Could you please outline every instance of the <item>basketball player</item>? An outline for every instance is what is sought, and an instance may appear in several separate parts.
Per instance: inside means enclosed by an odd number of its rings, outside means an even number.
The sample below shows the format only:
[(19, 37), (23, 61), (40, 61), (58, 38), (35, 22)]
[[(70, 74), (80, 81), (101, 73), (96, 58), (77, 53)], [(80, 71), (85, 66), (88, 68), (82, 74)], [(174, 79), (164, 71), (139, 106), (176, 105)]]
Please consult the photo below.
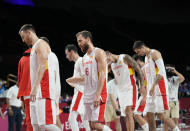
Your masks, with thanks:
[[(59, 115), (59, 101), (61, 94), (61, 87), (60, 76), (59, 67), (59, 63), (58, 58), (54, 52), (52, 52), (52, 56), (56, 66), (55, 67), (54, 71), (55, 75), (56, 87), (55, 85), (56, 89), (55, 95), (56, 97), (56, 124), (61, 130), (62, 131), (63, 129), (63, 127), (60, 120)], [(48, 43), (49, 45), (50, 43), (47, 37), (40, 37), (40, 39), (42, 39)]]
[[(141, 95), (137, 102), (137, 105), (134, 112), (134, 117), (139, 124), (145, 131), (149, 131), (149, 127), (147, 122), (146, 119), (147, 119), (145, 115), (146, 115), (144, 111), (145, 110), (146, 102), (144, 105), (140, 105), (141, 99), (142, 101), (142, 97)], [(137, 55), (136, 53), (135, 55), (133, 55), (134, 60), (136, 61), (141, 68), (142, 72), (144, 76), (144, 80), (145, 90), (147, 85), (146, 79), (146, 76), (145, 71), (147, 67), (144, 62), (142, 57)], [(141, 116), (144, 115), (144, 118)], [(147, 94), (147, 91), (146, 92)]]
[(48, 43), (45, 41), (41, 39), (39, 39), (35, 32), (35, 31), (34, 27), (30, 24), (24, 24), (19, 31), (19, 33), (21, 37), (23, 42), (24, 42), (28, 45), (32, 45), (32, 48), (30, 58), (30, 74), (31, 82), (30, 103), (30, 107), (31, 115), (30, 113), (31, 121), (32, 125), (34, 129), (34, 131), (40, 130), (45, 131), (43, 130), (52, 131), (60, 131), (60, 130), (56, 125), (56, 105), (55, 86), (56, 84), (54, 71), (55, 67), (55, 62), (53, 62), (53, 58), (51, 50)]
[(140, 90), (142, 94), (143, 98), (141, 102), (141, 104), (144, 104), (146, 100), (145, 90), (144, 85), (144, 78), (141, 70), (139, 66), (132, 57), (126, 54), (117, 55), (113, 54), (112, 53), (107, 51), (106, 53), (107, 55), (107, 59), (109, 66), (112, 70), (114, 74), (116, 80), (118, 84), (118, 94), (121, 112), (122, 117), (123, 116), (126, 116), (126, 123), (127, 131), (134, 131), (134, 125), (133, 112), (136, 106), (137, 96), (137, 88), (135, 82), (136, 78), (135, 77), (134, 70), (139, 74), (140, 84)]
[(85, 30), (80, 32), (76, 34), (78, 45), (81, 48), (82, 52), (86, 53), (83, 58), (83, 63), (84, 67), (85, 75), (84, 77), (80, 77), (73, 79), (72, 83), (76, 83), (80, 82), (85, 81), (84, 94), (85, 117), (85, 119), (89, 121), (91, 130), (111, 131), (111, 129), (107, 126), (100, 123), (104, 121), (104, 116), (105, 106), (107, 98), (107, 90), (106, 85), (107, 81), (106, 76), (107, 78), (107, 69), (106, 56), (105, 51), (101, 49), (94, 46), (92, 42), (92, 36), (91, 32)]
[(27, 126), (26, 130), (29, 131), (33, 131), (33, 128), (31, 124), (30, 113), (30, 109), (29, 105), (30, 99), (31, 83), (30, 78), (30, 56), (31, 48), (30, 48), (26, 50), (23, 55), (19, 62), (18, 67), (18, 79), (17, 83), (19, 88), (18, 87), (18, 92), (17, 96), (18, 100), (20, 97), (22, 101), (23, 101), (25, 109), (26, 121), (26, 126)]
[(146, 87), (149, 88), (147, 94), (147, 107), (146, 111), (148, 112), (157, 113), (158, 118), (164, 122), (174, 131), (179, 131), (179, 129), (176, 125), (173, 120), (167, 117), (165, 113), (169, 108), (167, 96), (168, 96), (168, 86), (165, 68), (163, 60), (161, 53), (157, 50), (153, 49), (151, 49), (145, 45), (145, 43), (141, 41), (135, 41), (133, 46), (133, 50), (139, 55), (141, 56), (145, 56), (145, 64), (149, 64), (147, 72), (146, 71), (147, 84), (151, 84)]
[[(83, 124), (86, 130), (87, 131), (91, 130), (90, 129), (88, 121), (84, 120), (84, 106), (83, 99), (84, 85), (77, 85), (75, 86), (74, 87), (74, 93), (71, 106), (70, 109), (69, 120), (68, 118), (70, 125), (71, 123), (71, 129), (74, 131), (79, 131), (79, 129), (77, 119), (78, 114), (80, 114), (82, 121)], [(78, 51), (76, 46), (72, 44), (70, 44), (66, 46), (65, 49), (66, 58), (70, 61), (74, 61), (75, 63), (74, 68), (74, 72), (73, 77), (83, 77), (84, 75), (84, 70), (82, 62), (82, 57), (79, 56)], [(68, 83), (69, 85), (69, 81), (72, 81), (72, 77), (71, 77), (66, 80)]]

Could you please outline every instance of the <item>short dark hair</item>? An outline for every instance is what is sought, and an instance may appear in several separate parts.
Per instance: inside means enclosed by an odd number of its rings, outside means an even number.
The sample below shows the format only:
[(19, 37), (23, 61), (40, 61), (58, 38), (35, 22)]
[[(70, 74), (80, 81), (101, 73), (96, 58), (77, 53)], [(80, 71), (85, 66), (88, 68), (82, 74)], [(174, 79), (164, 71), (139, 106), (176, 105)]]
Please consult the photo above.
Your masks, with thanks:
[(143, 57), (138, 55), (139, 54), (135, 54), (131, 57), (136, 61), (139, 60), (143, 62), (144, 62)]
[(105, 51), (105, 52), (108, 57), (110, 53), (111, 55), (111, 52), (109, 51)]
[(135, 41), (133, 45), (133, 50), (141, 48), (144, 44), (145, 47), (145, 43), (143, 41), (137, 40), (139, 41)]
[(76, 53), (78, 53), (78, 51), (77, 47), (73, 44), (68, 44), (67, 46), (66, 44), (65, 50), (68, 50), (70, 52), (72, 50)]
[(39, 38), (45, 41), (49, 44), (49, 39), (48, 38), (43, 36), (44, 37), (41, 37)]
[(171, 64), (165, 64), (165, 67), (171, 67), (175, 68), (175, 66)]
[(92, 35), (90, 31), (84, 30), (79, 32), (76, 34), (76, 38), (77, 37), (80, 35), (81, 35), (86, 39), (89, 37), (92, 42), (93, 37), (92, 39)]
[(35, 33), (35, 29), (33, 25), (31, 24), (26, 24), (24, 25), (20, 28), (19, 33), (19, 35), (21, 31), (31, 30), (31, 31)]

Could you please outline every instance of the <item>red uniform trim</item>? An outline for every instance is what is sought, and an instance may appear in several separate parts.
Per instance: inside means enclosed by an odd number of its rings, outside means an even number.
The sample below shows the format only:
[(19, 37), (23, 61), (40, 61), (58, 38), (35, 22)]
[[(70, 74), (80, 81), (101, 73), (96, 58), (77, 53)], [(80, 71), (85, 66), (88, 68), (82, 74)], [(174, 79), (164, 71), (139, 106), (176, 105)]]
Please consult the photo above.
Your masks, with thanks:
[(47, 68), (44, 73), (43, 77), (41, 81), (41, 90), (42, 98), (50, 98), (50, 93), (49, 80), (49, 73)]
[(51, 99), (46, 99), (46, 101), (45, 106), (46, 106), (45, 110), (45, 114), (46, 118), (45, 117), (46, 121), (46, 124), (53, 124), (53, 117), (52, 113), (53, 115), (52, 108)]
[(77, 111), (82, 97), (83, 93), (79, 91), (76, 98), (75, 103), (72, 109), (72, 111)]

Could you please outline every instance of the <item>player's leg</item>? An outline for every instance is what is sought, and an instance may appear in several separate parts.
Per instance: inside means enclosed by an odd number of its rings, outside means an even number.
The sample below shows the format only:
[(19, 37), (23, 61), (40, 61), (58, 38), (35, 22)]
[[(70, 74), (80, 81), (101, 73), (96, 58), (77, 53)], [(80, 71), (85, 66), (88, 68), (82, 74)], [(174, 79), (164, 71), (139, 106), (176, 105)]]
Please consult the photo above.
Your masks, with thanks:
[(74, 131), (79, 131), (79, 129), (77, 119), (78, 113), (75, 111), (71, 111), (69, 115), (69, 116), (68, 120), (71, 126), (71, 129)]
[(174, 131), (180, 131), (178, 127), (171, 118), (168, 118), (165, 113), (158, 113), (158, 118), (168, 125), (168, 127), (169, 127)]
[(128, 106), (125, 108), (126, 120), (127, 131), (134, 131), (134, 123), (133, 114), (133, 110), (131, 106)]
[(111, 129), (107, 126), (100, 123), (101, 122), (105, 121), (104, 120), (104, 116), (105, 108), (106, 104), (105, 103), (101, 103), (98, 107), (95, 108), (93, 104), (90, 105), (91, 110), (92, 110), (91, 125), (91, 129), (96, 130), (107, 131), (111, 131)]
[(135, 119), (138, 123), (143, 129), (145, 131), (149, 131), (149, 128), (148, 123), (142, 116), (143, 113), (145, 108), (146, 104), (142, 105), (140, 105), (142, 98), (143, 97), (140, 97), (137, 103), (134, 113), (134, 117)]
[(156, 124), (155, 117), (155, 113), (149, 112), (147, 112), (147, 119), (149, 127), (149, 131), (156, 131)]

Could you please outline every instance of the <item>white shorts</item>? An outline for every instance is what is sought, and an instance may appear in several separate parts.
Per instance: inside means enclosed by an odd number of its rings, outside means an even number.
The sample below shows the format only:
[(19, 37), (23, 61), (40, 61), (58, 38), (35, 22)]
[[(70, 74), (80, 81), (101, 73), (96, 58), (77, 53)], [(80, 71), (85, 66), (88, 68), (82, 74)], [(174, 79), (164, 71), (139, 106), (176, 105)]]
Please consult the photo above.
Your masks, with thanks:
[(121, 115), (124, 116), (125, 116), (125, 110), (127, 106), (131, 106), (133, 110), (135, 109), (137, 101), (138, 96), (137, 87), (136, 90), (134, 86), (132, 89), (132, 87), (129, 89), (126, 88), (126, 90), (118, 91), (119, 104), (121, 109)]
[(134, 114), (142, 115), (144, 111), (146, 104), (146, 102), (144, 105), (140, 105), (140, 103), (143, 98), (142, 96), (138, 99), (136, 107), (134, 111)]
[(79, 91), (75, 94), (74, 94), (71, 105), (70, 109), (70, 113), (71, 111), (75, 111), (82, 115), (84, 115), (84, 110), (85, 106), (84, 108), (83, 96), (84, 96), (82, 92)]
[(104, 120), (104, 116), (105, 108), (106, 104), (105, 103), (101, 103), (98, 107), (95, 108), (93, 104), (94, 103), (86, 103), (84, 104), (85, 108), (84, 120), (93, 121), (103, 122)]
[(36, 99), (36, 101), (34, 102), (30, 102), (30, 110), (31, 114), (30, 112), (31, 122), (32, 124), (45, 125), (52, 124), (56, 124), (56, 105), (54, 100), (48, 99)]
[(167, 111), (168, 109), (169, 111), (169, 106), (167, 96), (155, 96), (151, 97), (147, 97), (146, 107), (145, 108), (145, 112), (158, 113), (162, 113)]

